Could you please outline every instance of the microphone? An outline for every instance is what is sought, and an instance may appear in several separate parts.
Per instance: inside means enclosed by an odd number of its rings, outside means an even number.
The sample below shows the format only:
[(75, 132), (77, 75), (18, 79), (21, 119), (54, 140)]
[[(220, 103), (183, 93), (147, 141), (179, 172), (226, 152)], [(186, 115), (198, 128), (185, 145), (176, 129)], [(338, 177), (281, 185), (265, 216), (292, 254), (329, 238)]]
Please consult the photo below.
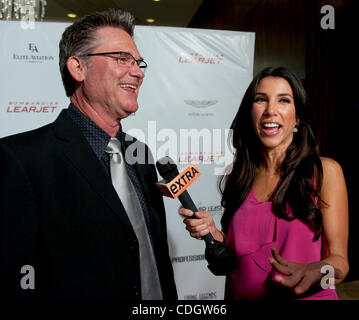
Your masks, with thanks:
[[(177, 166), (174, 162), (170, 157), (167, 156), (162, 158), (156, 162), (156, 166), (160, 174), (164, 179), (156, 184), (161, 191), (163, 195), (169, 197), (174, 198), (178, 198), (184, 208), (188, 209), (196, 213), (198, 210), (191, 197), (186, 189), (200, 176), (200, 172), (196, 166), (192, 164), (183, 171), (179, 173)], [(215, 240), (210, 232), (202, 237), (206, 244), (206, 245), (211, 244), (213, 245)], [(195, 218), (194, 214), (189, 218)]]
[[(198, 210), (191, 198), (186, 189), (201, 175), (198, 169), (195, 165), (191, 165), (180, 173), (174, 161), (169, 157), (164, 157), (156, 162), (156, 166), (163, 180), (157, 183), (163, 195), (166, 196), (179, 199), (184, 208), (197, 212)], [(237, 261), (237, 256), (235, 252), (223, 242), (220, 242), (214, 239), (211, 233), (209, 233), (201, 238), (206, 242), (205, 257), (208, 263), (208, 269), (215, 275), (230, 275), (236, 267)], [(194, 214), (191, 218), (196, 218)]]

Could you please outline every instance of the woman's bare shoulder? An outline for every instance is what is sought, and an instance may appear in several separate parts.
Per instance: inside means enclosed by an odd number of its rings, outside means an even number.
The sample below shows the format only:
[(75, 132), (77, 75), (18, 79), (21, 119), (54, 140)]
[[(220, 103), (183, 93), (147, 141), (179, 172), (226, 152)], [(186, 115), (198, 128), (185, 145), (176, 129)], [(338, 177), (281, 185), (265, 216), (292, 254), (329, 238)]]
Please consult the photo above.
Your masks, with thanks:
[(331, 158), (327, 157), (320, 157), (323, 169), (323, 174), (326, 175), (333, 175), (342, 174), (342, 168), (339, 163), (335, 160)]

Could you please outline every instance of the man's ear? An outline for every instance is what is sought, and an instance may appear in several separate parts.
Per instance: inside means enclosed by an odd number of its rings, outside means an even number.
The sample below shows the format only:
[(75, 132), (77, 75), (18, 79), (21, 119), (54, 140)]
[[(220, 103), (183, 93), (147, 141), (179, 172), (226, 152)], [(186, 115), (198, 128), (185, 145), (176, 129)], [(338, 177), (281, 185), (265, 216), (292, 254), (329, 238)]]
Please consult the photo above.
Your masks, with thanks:
[(85, 63), (79, 57), (75, 56), (70, 56), (66, 62), (68, 70), (72, 77), (78, 82), (82, 82), (85, 78), (87, 69)]

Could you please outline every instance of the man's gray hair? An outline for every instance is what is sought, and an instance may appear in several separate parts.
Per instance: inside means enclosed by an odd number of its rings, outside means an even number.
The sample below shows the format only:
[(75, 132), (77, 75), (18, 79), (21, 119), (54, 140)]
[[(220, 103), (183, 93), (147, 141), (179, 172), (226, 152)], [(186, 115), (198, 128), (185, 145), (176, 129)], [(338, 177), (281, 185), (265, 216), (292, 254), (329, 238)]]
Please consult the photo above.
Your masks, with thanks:
[(98, 28), (107, 26), (121, 29), (127, 32), (133, 38), (134, 24), (134, 17), (131, 13), (117, 9), (112, 9), (112, 8), (105, 11), (92, 13), (76, 21), (65, 29), (59, 44), (59, 65), (63, 83), (67, 96), (71, 96), (75, 90), (76, 81), (74, 80), (69, 72), (66, 64), (69, 57), (74, 56), (81, 56), (92, 52), (96, 46), (96, 41), (95, 34)]

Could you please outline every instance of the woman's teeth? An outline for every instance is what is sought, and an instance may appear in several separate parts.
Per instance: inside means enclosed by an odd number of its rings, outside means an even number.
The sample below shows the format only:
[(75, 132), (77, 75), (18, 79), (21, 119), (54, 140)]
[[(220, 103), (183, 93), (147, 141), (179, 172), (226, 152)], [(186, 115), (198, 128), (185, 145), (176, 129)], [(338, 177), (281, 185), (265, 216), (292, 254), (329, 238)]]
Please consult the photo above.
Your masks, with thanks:
[(267, 128), (279, 128), (280, 126), (279, 124), (275, 123), (264, 123), (263, 122), (262, 127)]

